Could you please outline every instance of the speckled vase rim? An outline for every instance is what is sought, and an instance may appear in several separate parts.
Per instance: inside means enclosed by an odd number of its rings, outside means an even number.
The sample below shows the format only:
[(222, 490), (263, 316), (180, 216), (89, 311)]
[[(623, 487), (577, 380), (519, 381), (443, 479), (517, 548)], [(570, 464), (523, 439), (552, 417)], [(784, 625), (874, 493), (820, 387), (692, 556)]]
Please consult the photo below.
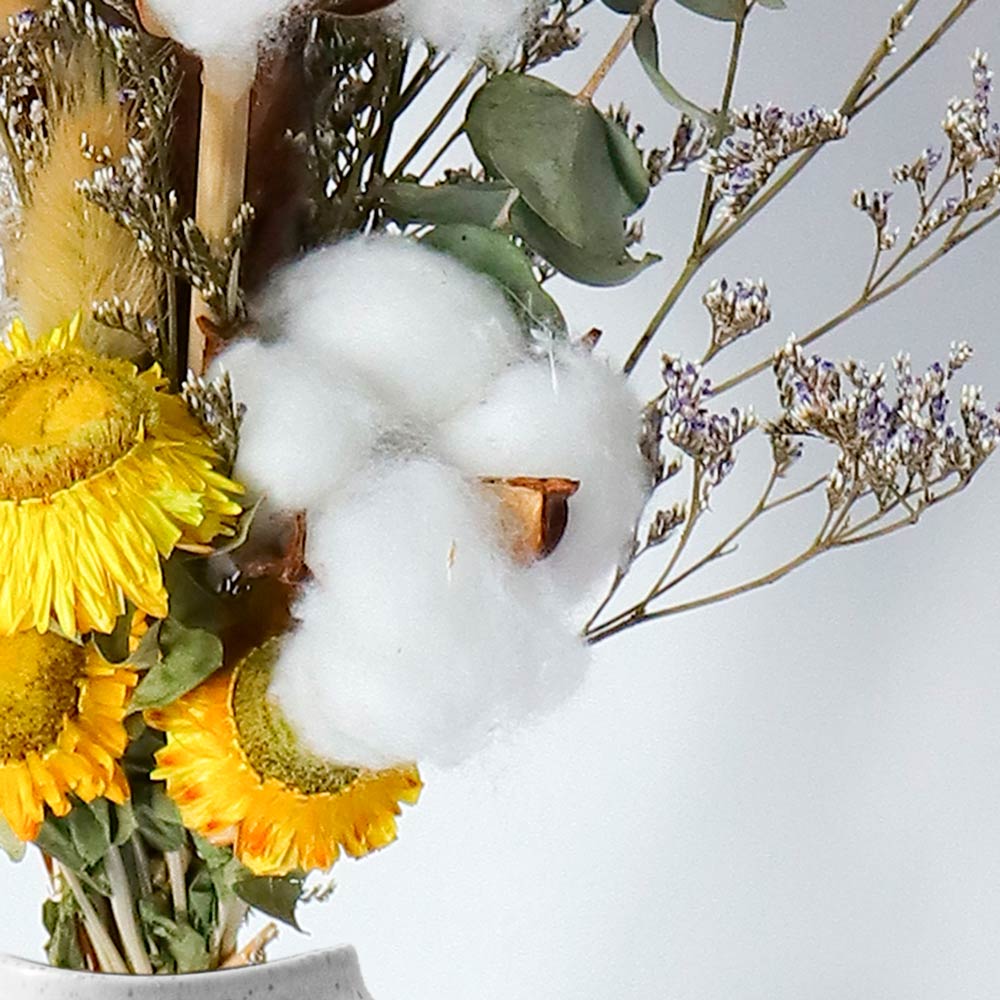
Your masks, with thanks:
[(262, 965), (179, 976), (139, 976), (98, 974), (57, 969), (20, 958), (0, 954), (0, 997), (4, 1000), (165, 1000), (373, 1000), (364, 984), (355, 950), (347, 946), (279, 960)]

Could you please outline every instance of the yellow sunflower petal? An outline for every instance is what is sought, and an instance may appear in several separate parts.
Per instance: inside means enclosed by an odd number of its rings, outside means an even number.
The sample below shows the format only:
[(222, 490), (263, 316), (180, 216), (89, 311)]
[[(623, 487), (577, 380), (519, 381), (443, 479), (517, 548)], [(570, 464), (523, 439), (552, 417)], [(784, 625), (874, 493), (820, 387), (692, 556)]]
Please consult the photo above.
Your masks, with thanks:
[(71, 795), (88, 802), (103, 796), (120, 803), (128, 799), (128, 784), (120, 763), (128, 742), (124, 722), (129, 692), (138, 680), (131, 668), (108, 665), (93, 646), (80, 646), (55, 634), (31, 630), (0, 639), (0, 812), (17, 836), (26, 841), (36, 837), (47, 808), (59, 817), (71, 809)]
[(217, 470), (218, 458), (181, 399), (167, 394), (158, 367), (141, 374), (129, 363), (90, 354), (77, 344), (79, 317), (33, 342), (20, 322), (13, 324), (0, 351), (0, 549), (4, 559), (0, 582), (0, 637), (26, 629), (45, 630), (54, 617), (62, 631), (72, 636), (90, 630), (110, 632), (128, 600), (149, 616), (164, 617), (168, 608), (160, 561), (178, 548), (203, 549), (215, 536), (232, 533), (241, 488)]
[[(279, 876), (295, 871), (327, 870), (343, 851), (357, 858), (394, 841), (401, 802), (416, 803), (422, 785), (416, 767), (399, 767), (376, 772), (324, 762), (301, 750), (289, 755), (288, 731), (275, 730), (283, 724), (275, 704), (267, 703), (265, 725), (273, 726), (268, 733), (251, 732), (262, 720), (242, 718), (238, 690), (242, 675), (262, 669), (265, 689), (275, 649), (266, 647), (253, 653), (235, 669), (220, 672), (170, 707), (147, 712), (148, 723), (166, 732), (167, 744), (158, 754), (154, 778), (164, 781), (187, 826), (218, 842), (233, 842), (236, 857), (256, 875)], [(252, 692), (246, 703), (268, 702)]]

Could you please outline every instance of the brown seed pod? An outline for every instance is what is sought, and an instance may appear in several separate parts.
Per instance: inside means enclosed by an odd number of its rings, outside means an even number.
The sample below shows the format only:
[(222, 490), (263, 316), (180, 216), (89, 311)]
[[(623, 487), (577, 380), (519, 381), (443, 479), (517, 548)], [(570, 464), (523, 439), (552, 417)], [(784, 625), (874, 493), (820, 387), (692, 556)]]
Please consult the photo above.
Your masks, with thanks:
[(552, 477), (548, 478), (518, 477), (505, 479), (484, 477), (481, 481), (495, 493), (500, 502), (500, 514), (502, 529), (510, 545), (511, 552), (517, 562), (527, 565), (551, 554), (559, 544), (567, 527), (569, 515), (569, 499), (578, 491), (580, 483), (570, 479)]

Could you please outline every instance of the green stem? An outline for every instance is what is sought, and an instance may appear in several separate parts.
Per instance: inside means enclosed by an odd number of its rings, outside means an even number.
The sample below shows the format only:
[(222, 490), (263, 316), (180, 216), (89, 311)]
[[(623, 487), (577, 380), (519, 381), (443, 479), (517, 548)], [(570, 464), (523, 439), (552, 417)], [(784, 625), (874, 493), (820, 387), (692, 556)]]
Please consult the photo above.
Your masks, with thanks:
[(56, 862), (62, 878), (73, 894), (83, 919), (84, 925), (101, 967), (100, 971), (127, 975), (129, 969), (119, 952), (75, 873), (60, 862)]
[(188, 919), (186, 876), (187, 860), (182, 850), (165, 852), (164, 857), (168, 874), (176, 923), (186, 923)]
[(131, 888), (119, 849), (112, 844), (105, 858), (105, 866), (111, 888), (110, 900), (112, 911), (127, 958), (134, 973), (144, 975), (153, 975), (153, 969), (140, 932), (134, 908)]

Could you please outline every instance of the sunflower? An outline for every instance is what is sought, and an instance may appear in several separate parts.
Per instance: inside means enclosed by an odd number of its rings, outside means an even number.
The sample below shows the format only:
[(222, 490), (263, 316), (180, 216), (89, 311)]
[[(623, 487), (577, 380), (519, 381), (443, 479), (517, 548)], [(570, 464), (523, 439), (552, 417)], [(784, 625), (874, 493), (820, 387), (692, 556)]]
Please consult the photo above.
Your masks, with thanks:
[(45, 632), (54, 616), (65, 635), (111, 631), (128, 598), (139, 610), (160, 618), (168, 612), (160, 560), (177, 548), (203, 549), (216, 535), (231, 533), (240, 487), (216, 471), (218, 458), (181, 399), (166, 393), (158, 367), (141, 374), (126, 361), (97, 357), (78, 345), (79, 317), (33, 342), (19, 321), (9, 330), (9, 348), (0, 343), (0, 549), (4, 566), (0, 576), (0, 636), (32, 628)]
[(70, 794), (88, 803), (102, 796), (121, 804), (129, 798), (128, 784), (119, 762), (128, 744), (124, 721), (129, 691), (136, 685), (136, 673), (127, 667), (108, 664), (93, 645), (80, 645), (55, 633), (31, 630), (0, 639), (0, 811), (16, 835), (27, 842), (37, 835), (47, 805), (56, 816), (64, 816), (71, 808)]
[(187, 826), (217, 843), (232, 843), (236, 857), (256, 875), (280, 876), (293, 871), (329, 870), (342, 849), (356, 858), (394, 841), (400, 802), (416, 803), (422, 785), (414, 766), (374, 771), (332, 763), (304, 750), (267, 692), (278, 647), (273, 641), (250, 654), (234, 669), (220, 672), (170, 707), (147, 712), (147, 721), (167, 734), (167, 744), (157, 755), (157, 767), (152, 776), (164, 781)]

